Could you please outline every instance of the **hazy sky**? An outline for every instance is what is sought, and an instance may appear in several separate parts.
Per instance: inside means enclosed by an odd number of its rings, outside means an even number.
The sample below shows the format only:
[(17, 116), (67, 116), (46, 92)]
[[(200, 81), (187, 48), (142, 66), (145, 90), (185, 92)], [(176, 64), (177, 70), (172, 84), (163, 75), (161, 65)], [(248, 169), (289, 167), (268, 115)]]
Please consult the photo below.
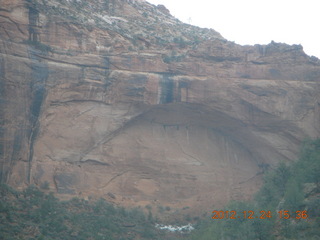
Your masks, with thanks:
[(308, 55), (313, 55), (320, 58), (320, 0), (146, 0), (156, 5), (161, 4), (165, 5), (170, 11), (172, 15), (184, 22), (202, 27), (211, 28), (219, 32), (222, 36), (231, 41), (241, 44), (268, 44), (273, 40), (276, 42), (282, 42), (290, 44), (301, 44)]

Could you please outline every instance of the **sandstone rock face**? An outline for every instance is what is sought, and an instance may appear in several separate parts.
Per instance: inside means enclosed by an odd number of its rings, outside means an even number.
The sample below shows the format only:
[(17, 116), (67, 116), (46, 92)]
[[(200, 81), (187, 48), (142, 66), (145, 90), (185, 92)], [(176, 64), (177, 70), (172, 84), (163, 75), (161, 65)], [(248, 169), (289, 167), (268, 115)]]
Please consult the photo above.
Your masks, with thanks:
[(175, 19), (161, 7), (156, 7), (144, 1), (62, 1), (54, 0), (45, 4), (41, 1), (0, 0), (0, 19), (0, 173), (1, 181), (19, 188), (32, 184), (40, 186), (45, 182), (50, 183), (50, 189), (63, 196), (100, 196), (121, 205), (161, 205), (176, 208), (190, 207), (206, 211), (213, 206), (221, 206), (229, 199), (249, 199), (258, 188), (264, 171), (281, 161), (292, 161), (296, 159), (300, 143), (306, 138), (320, 137), (320, 64), (318, 58), (306, 56), (301, 46), (272, 43), (267, 45), (241, 46), (226, 40), (214, 30), (203, 29), (184, 24)]

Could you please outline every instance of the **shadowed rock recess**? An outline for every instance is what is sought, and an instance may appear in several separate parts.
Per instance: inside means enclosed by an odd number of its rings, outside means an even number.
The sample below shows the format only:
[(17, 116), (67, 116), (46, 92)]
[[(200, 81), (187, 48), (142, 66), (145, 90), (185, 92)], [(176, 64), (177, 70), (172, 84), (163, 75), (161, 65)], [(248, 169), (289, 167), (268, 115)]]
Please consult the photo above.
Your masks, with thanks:
[(183, 23), (173, 17), (164, 6), (155, 6), (144, 1), (106, 0), (102, 1), (60, 0), (43, 1), (37, 0), (0, 0), (0, 180), (17, 188), (23, 188), (30, 184), (41, 185), (48, 181), (50, 189), (62, 197), (78, 196), (83, 197), (93, 196), (100, 197), (124, 206), (169, 206), (173, 209), (189, 208), (207, 212), (231, 199), (249, 199), (260, 186), (263, 172), (272, 167), (280, 161), (295, 161), (301, 143), (304, 139), (320, 137), (320, 62), (317, 58), (307, 56), (300, 45), (289, 45), (272, 42), (267, 45), (241, 46), (228, 41), (213, 29), (203, 29)]

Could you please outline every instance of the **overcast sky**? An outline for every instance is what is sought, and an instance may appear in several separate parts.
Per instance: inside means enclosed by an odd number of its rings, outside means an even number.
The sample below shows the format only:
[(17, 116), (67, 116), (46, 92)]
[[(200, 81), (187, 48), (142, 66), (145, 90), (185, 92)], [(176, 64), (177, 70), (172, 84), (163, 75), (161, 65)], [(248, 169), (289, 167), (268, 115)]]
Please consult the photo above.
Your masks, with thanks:
[(184, 22), (202, 27), (211, 28), (217, 31), (224, 37), (229, 40), (243, 45), (248, 44), (268, 44), (273, 40), (276, 42), (281, 42), (289, 44), (301, 44), (308, 55), (313, 55), (320, 58), (320, 0), (146, 0), (154, 5), (161, 4), (165, 5), (170, 11), (172, 15)]

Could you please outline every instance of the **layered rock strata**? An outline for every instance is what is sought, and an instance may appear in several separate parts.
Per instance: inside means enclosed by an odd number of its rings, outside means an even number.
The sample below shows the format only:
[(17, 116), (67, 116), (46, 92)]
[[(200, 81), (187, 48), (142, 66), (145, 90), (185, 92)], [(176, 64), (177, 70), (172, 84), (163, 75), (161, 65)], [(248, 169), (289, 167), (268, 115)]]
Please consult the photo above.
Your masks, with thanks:
[(289, 45), (272, 42), (267, 45), (241, 46), (226, 40), (217, 32), (184, 24), (174, 18), (163, 6), (157, 7), (143, 1), (62, 1), (55, 0), (45, 3), (41, 1), (1, 0), (0, 9), (0, 172), (1, 182), (20, 188), (33, 184), (40, 186), (47, 181), (51, 189), (62, 196), (100, 196), (121, 205), (165, 205), (174, 208), (192, 207), (206, 210), (213, 205), (221, 206), (229, 199), (248, 199), (259, 187), (263, 173), (280, 161), (292, 161), (296, 159), (300, 144), (306, 138), (320, 137), (320, 64), (317, 58), (307, 56), (300, 45)]

